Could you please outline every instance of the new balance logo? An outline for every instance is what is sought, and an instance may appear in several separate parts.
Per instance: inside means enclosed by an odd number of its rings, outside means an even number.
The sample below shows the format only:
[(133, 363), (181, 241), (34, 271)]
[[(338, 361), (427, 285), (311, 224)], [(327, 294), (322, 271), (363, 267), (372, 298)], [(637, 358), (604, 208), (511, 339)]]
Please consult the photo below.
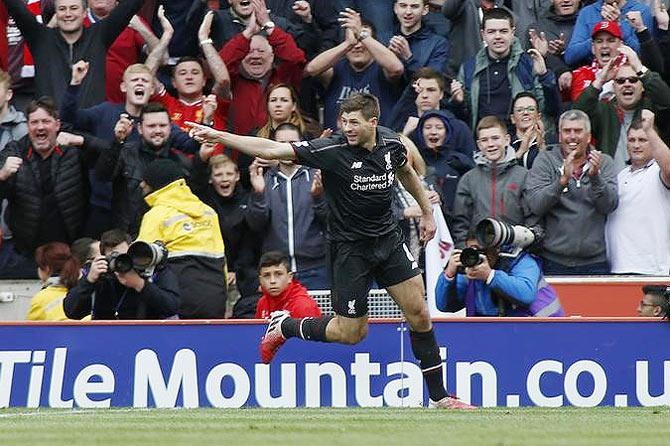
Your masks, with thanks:
[(356, 300), (351, 300), (349, 301), (348, 302), (348, 314), (354, 315), (356, 314), (355, 305)]
[(362, 162), (353, 162), (351, 169), (358, 169), (362, 168)]

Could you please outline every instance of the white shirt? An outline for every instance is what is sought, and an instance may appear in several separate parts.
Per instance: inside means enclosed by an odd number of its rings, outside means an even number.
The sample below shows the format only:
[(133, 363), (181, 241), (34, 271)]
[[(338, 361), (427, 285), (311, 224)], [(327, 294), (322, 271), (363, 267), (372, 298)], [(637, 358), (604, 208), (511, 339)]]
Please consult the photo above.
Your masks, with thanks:
[(608, 259), (613, 273), (633, 273), (655, 275), (668, 275), (670, 271), (670, 190), (663, 183), (660, 176), (660, 168), (654, 159), (645, 166), (633, 171), (631, 166), (624, 168), (618, 175), (618, 208), (608, 216), (606, 227), (606, 239)]

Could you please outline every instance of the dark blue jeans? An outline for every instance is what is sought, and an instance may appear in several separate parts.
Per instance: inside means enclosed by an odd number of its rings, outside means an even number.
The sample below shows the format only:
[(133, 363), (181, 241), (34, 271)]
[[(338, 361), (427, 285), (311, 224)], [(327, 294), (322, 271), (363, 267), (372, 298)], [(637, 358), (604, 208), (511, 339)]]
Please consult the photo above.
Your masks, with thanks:
[(17, 251), (12, 240), (8, 239), (2, 241), (0, 248), (0, 279), (37, 279), (37, 265), (32, 257), (28, 257)]
[(577, 266), (567, 266), (547, 259), (543, 259), (543, 270), (545, 275), (606, 275), (610, 274), (610, 267), (607, 261)]

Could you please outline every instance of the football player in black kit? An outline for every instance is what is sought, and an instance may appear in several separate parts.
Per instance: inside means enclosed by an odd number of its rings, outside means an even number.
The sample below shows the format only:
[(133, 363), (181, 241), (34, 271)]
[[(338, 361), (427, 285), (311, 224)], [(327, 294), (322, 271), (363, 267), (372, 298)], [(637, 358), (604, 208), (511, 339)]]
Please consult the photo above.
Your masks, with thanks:
[(323, 186), (330, 208), (328, 235), (330, 242), (330, 272), (332, 280), (332, 305), (336, 315), (316, 318), (293, 318), (285, 311), (272, 313), (267, 330), (260, 346), (262, 362), (269, 363), (280, 346), (289, 338), (298, 337), (304, 340), (356, 344), (366, 336), (368, 328), (367, 297), (373, 277), (380, 286), (385, 288), (402, 310), (410, 326), (410, 336), (413, 353), (420, 363), (432, 405), (444, 408), (471, 408), (467, 404), (447, 394), (442, 377), (442, 364), (424, 294), (424, 286), (417, 263), (404, 243), (402, 234), (392, 215), (391, 206), (394, 182), (396, 177), (416, 200), (422, 209), (421, 238), (425, 243), (434, 236), (435, 228), (431, 205), (414, 170), (407, 161), (407, 152), (396, 133), (378, 125), (379, 105), (376, 96), (362, 93), (353, 95), (341, 103), (341, 131), (329, 137), (293, 143), (281, 143), (259, 138), (232, 134), (192, 123), (190, 135), (200, 142), (220, 143), (249, 155), (268, 159), (293, 160), (300, 164), (321, 169)]

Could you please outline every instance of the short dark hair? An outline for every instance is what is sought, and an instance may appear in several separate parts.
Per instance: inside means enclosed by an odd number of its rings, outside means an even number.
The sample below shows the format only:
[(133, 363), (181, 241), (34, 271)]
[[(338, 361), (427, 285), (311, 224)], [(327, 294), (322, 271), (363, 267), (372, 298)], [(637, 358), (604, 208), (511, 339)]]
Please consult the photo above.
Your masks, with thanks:
[(55, 119), (59, 119), (59, 111), (52, 97), (48, 96), (43, 96), (34, 100), (29, 103), (25, 110), (25, 114), (28, 119), (30, 115), (39, 109), (42, 109)]
[(364, 118), (368, 120), (372, 118), (379, 118), (380, 114), (380, 107), (377, 97), (369, 93), (354, 93), (342, 102), (340, 109), (340, 114), (361, 111)]
[(92, 251), (91, 246), (96, 240), (92, 238), (87, 237), (83, 237), (78, 239), (74, 241), (70, 247), (71, 252), (74, 257), (78, 260), (81, 265), (85, 264), (89, 259)]
[(284, 265), (286, 267), (287, 271), (291, 271), (291, 266), (289, 258), (286, 254), (280, 251), (270, 251), (263, 254), (259, 260), (258, 273), (260, 274), (261, 269), (265, 267)]
[(169, 113), (163, 104), (155, 102), (150, 102), (143, 107), (140, 113), (139, 121), (142, 122), (145, 114), (156, 113), (166, 113), (169, 118)]
[[(628, 136), (631, 130), (643, 130), (643, 124), (641, 119), (640, 118), (636, 118), (634, 119), (633, 119), (628, 129), (627, 130), (627, 136)], [(658, 133), (659, 132), (658, 128), (654, 122), (654, 127), (653, 125), (654, 130)]]
[(668, 317), (670, 314), (670, 286), (662, 285), (646, 285), (642, 287), (642, 292), (646, 295), (654, 296), (654, 304), (660, 306), (662, 310), (663, 316)]
[(191, 56), (184, 56), (180, 58), (179, 58), (173, 68), (172, 72), (172, 76), (174, 76), (178, 66), (183, 63), (190, 62), (194, 62), (198, 64), (204, 72), (205, 69), (202, 61), (199, 57)]
[(422, 67), (415, 72), (412, 78), (412, 82), (415, 82), (420, 79), (434, 79), (437, 83), (440, 90), (445, 91), (445, 78), (441, 73), (430, 67)]
[(508, 20), (510, 24), (510, 27), (514, 27), (514, 18), (512, 14), (505, 8), (495, 7), (490, 9), (483, 12), (481, 23), (481, 30), (485, 29), (486, 21), (489, 20)]
[(536, 104), (536, 105), (540, 105), (539, 104), (537, 97), (532, 92), (528, 91), (521, 91), (514, 97), (511, 104), (512, 110), (513, 111), (514, 111), (514, 107), (516, 103), (519, 99), (525, 98), (529, 98), (533, 100)]
[(106, 250), (114, 247), (124, 242), (128, 243), (128, 244), (132, 243), (132, 239), (129, 234), (124, 231), (120, 229), (112, 229), (105, 232), (101, 235), (100, 244), (100, 248), (101, 254), (106, 255)]

